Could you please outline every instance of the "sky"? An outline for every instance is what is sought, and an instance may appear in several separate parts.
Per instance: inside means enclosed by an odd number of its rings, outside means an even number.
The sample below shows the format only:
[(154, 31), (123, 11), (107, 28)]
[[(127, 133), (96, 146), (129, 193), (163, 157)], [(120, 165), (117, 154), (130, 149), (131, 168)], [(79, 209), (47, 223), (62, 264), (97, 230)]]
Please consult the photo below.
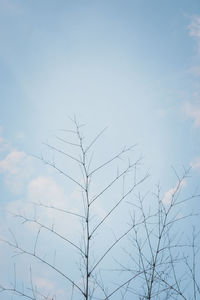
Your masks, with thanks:
[[(107, 128), (96, 149), (99, 161), (121, 150), (123, 146), (137, 145), (134, 155), (143, 157), (142, 171), (151, 175), (144, 188), (152, 190), (158, 182), (162, 185), (164, 197), (168, 197), (177, 185), (176, 171), (181, 176), (185, 169), (191, 168), (189, 177), (184, 184), (190, 193), (199, 191), (200, 158), (200, 4), (198, 0), (159, 1), (129, 0), (93, 0), (55, 1), (51, 0), (35, 1), (0, 0), (0, 159), (1, 219), (2, 235), (10, 223), (8, 211), (17, 207), (27, 206), (32, 201), (50, 201), (56, 196), (61, 206), (66, 200), (69, 208), (73, 209), (73, 201), (79, 197), (79, 191), (64, 181), (62, 177), (33, 157), (36, 156), (55, 155), (43, 143), (61, 146), (55, 136), (63, 137), (64, 132), (59, 129), (72, 129), (71, 119), (75, 116), (80, 124), (84, 123), (84, 135), (89, 141), (105, 127)], [(36, 279), (40, 286), (53, 284), (41, 277)], [(197, 200), (189, 205), (196, 211), (200, 208)], [(1, 249), (5, 258), (3, 270), (7, 268), (6, 250)], [(100, 216), (105, 212), (100, 204), (96, 213)], [(71, 163), (67, 163), (66, 168), (75, 173)], [(65, 163), (55, 156), (64, 168)], [(63, 291), (60, 287), (60, 294), (61, 300)], [(6, 299), (0, 293), (0, 299)], [(60, 228), (65, 225), (60, 221)], [(104, 180), (99, 178), (100, 184)]]

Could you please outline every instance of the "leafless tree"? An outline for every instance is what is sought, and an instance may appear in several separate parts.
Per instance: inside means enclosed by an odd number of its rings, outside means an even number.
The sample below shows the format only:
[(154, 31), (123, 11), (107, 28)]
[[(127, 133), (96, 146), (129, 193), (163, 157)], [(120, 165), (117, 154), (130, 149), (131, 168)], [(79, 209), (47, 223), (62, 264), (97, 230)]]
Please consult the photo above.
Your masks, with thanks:
[[(192, 216), (192, 212), (181, 216), (179, 207), (190, 199), (197, 197), (196, 195), (180, 200), (180, 195), (182, 184), (187, 176), (187, 171), (182, 178), (178, 178), (178, 183), (172, 194), (169, 202), (165, 203), (160, 194), (159, 186), (153, 203), (145, 202), (149, 195), (142, 196), (137, 190), (149, 175), (140, 175), (141, 158), (130, 161), (130, 155), (134, 147), (126, 147), (110, 158), (95, 166), (94, 161), (94, 147), (104, 131), (100, 132), (88, 145), (82, 132), (82, 126), (73, 118), (73, 130), (62, 130), (69, 138), (57, 138), (58, 142), (64, 144), (63, 148), (59, 146), (54, 146), (49, 143), (44, 144), (56, 155), (62, 155), (61, 168), (54, 158), (49, 159), (45, 156), (37, 157), (77, 188), (80, 195), (79, 207), (73, 210), (66, 209), (54, 203), (45, 203), (38, 201), (33, 203), (33, 214), (29, 216), (25, 213), (14, 214), (22, 224), (32, 224), (37, 227), (32, 247), (23, 245), (14, 232), (10, 229), (11, 239), (1, 239), (13, 249), (16, 256), (27, 256), (32, 260), (29, 269), (29, 286), (19, 286), (15, 264), (14, 268), (14, 280), (10, 286), (0, 285), (0, 296), (10, 292), (14, 298), (22, 297), (34, 300), (59, 300), (50, 293), (42, 293), (34, 280), (32, 265), (33, 261), (39, 262), (41, 266), (47, 268), (63, 280), (68, 292), (64, 299), (102, 299), (106, 300), (112, 297), (116, 299), (198, 299), (200, 290), (197, 278), (196, 263), (198, 252), (196, 246), (197, 236), (194, 232), (192, 241), (185, 243), (180, 234), (174, 236), (176, 224)], [(38, 211), (51, 211), (55, 214), (64, 215), (63, 233), (59, 231), (52, 220), (51, 224), (41, 219)], [(55, 255), (50, 259), (41, 249), (42, 238), (45, 233), (48, 237), (48, 245)], [(58, 264), (56, 245), (62, 245), (64, 262)], [(73, 162), (75, 167), (68, 172), (69, 168), (64, 168), (63, 158)], [(68, 235), (69, 218), (76, 230), (74, 236)], [(193, 287), (193, 298), (190, 297), (191, 293), (187, 293), (186, 288), (189, 277)], [(68, 267), (72, 260), (76, 263), (76, 272)], [(65, 147), (71, 147), (72, 151), (60, 150)], [(113, 175), (114, 166), (118, 166), (115, 175)], [(190, 249), (188, 258), (185, 249)], [(191, 254), (193, 258), (192, 265), (190, 260)], [(186, 266), (187, 275), (182, 265)], [(104, 209), (98, 213), (99, 207)], [(77, 176), (76, 170), (81, 175)]]
[[(129, 238), (131, 246), (128, 251), (124, 249), (129, 258), (129, 266), (121, 266), (122, 270), (127, 271), (131, 274), (140, 273), (140, 275), (137, 279), (137, 283), (128, 287), (128, 291), (139, 297), (139, 299), (197, 299), (199, 296), (199, 282), (197, 279), (196, 269), (197, 257), (199, 250), (197, 238), (199, 237), (193, 230), (193, 237), (191, 242), (187, 237), (183, 231), (182, 226), (186, 220), (198, 215), (197, 213), (184, 211), (183, 205), (198, 196), (197, 194), (184, 198), (181, 194), (184, 183), (190, 171), (186, 170), (181, 178), (176, 174), (178, 181), (176, 185), (167, 196), (161, 195), (161, 188), (157, 185), (157, 191), (152, 196), (148, 193), (142, 196), (140, 193), (135, 196), (138, 200), (130, 203), (133, 207), (132, 225), (140, 222), (140, 227), (133, 226), (133, 230)], [(185, 263), (189, 271), (189, 275), (185, 267)]]

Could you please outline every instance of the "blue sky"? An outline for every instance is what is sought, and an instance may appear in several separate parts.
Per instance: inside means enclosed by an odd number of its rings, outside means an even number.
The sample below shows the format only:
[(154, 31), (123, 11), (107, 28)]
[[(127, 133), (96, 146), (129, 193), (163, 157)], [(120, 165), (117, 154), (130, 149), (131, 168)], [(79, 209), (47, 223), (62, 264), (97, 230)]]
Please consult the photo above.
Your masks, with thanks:
[[(89, 139), (104, 127), (108, 126), (98, 150), (104, 156), (114, 153), (124, 145), (137, 144), (137, 153), (144, 156), (144, 169), (149, 170), (151, 177), (148, 188), (160, 181), (164, 193), (176, 186), (176, 178), (170, 166), (174, 166), (181, 175), (184, 168), (192, 166), (191, 177), (187, 185), (192, 192), (198, 186), (200, 170), (200, 92), (199, 84), (200, 76), (200, 4), (198, 0), (187, 1), (183, 0), (171, 1), (116, 0), (42, 1), (28, 1), (0, 0), (0, 139), (0, 179), (2, 216), (5, 227), (7, 222), (6, 211), (8, 207), (46, 195), (59, 194), (61, 203), (69, 193), (61, 179), (34, 159), (31, 154), (40, 155), (44, 150), (42, 143), (47, 140), (54, 144), (54, 135), (60, 135), (59, 129), (72, 127), (69, 118), (76, 115), (80, 122), (86, 123), (85, 134)], [(47, 188), (51, 184), (52, 192), (48, 193)], [(198, 204), (194, 202), (194, 208), (199, 208)]]

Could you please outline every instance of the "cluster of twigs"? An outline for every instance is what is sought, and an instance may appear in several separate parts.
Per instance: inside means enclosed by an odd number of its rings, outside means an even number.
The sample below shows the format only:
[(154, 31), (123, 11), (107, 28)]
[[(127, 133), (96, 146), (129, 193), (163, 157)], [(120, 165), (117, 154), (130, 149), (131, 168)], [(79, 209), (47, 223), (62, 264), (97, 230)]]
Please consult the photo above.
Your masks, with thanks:
[[(191, 214), (180, 216), (180, 207), (187, 201), (198, 196), (194, 195), (186, 199), (179, 200), (182, 184), (189, 173), (185, 172), (181, 178), (178, 177), (178, 183), (171, 196), (169, 203), (164, 204), (159, 185), (153, 205), (145, 202), (148, 195), (136, 194), (136, 189), (146, 180), (148, 174), (137, 179), (137, 172), (141, 159), (132, 162), (126, 159), (127, 163), (126, 167), (115, 175), (113, 179), (107, 180), (107, 184), (96, 194), (92, 193), (91, 185), (97, 174), (105, 169), (104, 178), (106, 174), (106, 168), (116, 161), (126, 156), (134, 147), (124, 148), (118, 153), (92, 170), (92, 157), (91, 150), (104, 131), (100, 132), (87, 146), (81, 131), (81, 125), (74, 119), (75, 130), (65, 130), (65, 132), (73, 134), (76, 138), (77, 142), (59, 138), (59, 141), (79, 150), (79, 156), (72, 155), (46, 142), (46, 146), (53, 151), (71, 160), (80, 168), (82, 176), (81, 180), (74, 178), (72, 174), (57, 166), (55, 162), (42, 157), (37, 157), (51, 167), (80, 189), (82, 196), (83, 209), (78, 212), (66, 210), (53, 204), (35, 203), (39, 208), (48, 209), (78, 218), (82, 227), (79, 243), (60, 233), (55, 228), (44, 223), (36, 216), (28, 217), (22, 214), (15, 215), (24, 223), (34, 223), (38, 228), (33, 249), (29, 251), (19, 243), (14, 233), (11, 230), (12, 240), (2, 240), (15, 250), (18, 255), (27, 255), (49, 268), (59, 276), (66, 281), (67, 286), (71, 288), (71, 300), (77, 297), (87, 300), (98, 299), (106, 300), (112, 297), (116, 299), (192, 299), (196, 300), (200, 295), (200, 287), (197, 275), (198, 271), (196, 266), (198, 253), (198, 248), (196, 244), (199, 236), (194, 229), (192, 239), (186, 243), (174, 228), (181, 229), (176, 225), (193, 215)], [(74, 279), (70, 274), (70, 270), (62, 269), (42, 255), (38, 250), (39, 237), (42, 231), (47, 232), (55, 236), (78, 253), (80, 260), (80, 274), (78, 279)], [(107, 221), (121, 208), (122, 204), (127, 205), (132, 213), (128, 228), (124, 229), (109, 245), (100, 255), (95, 254), (92, 246), (98, 239), (98, 233), (102, 230)], [(105, 285), (105, 281), (102, 277), (102, 265), (107, 256), (112, 255), (112, 251), (124, 241), (127, 237), (131, 245), (124, 247), (124, 257), (128, 257), (128, 264), (120, 262), (120, 257), (114, 257), (120, 267), (114, 270), (125, 275), (111, 287)], [(30, 267), (30, 287), (20, 289), (17, 284), (16, 271), (14, 267), (14, 283), (10, 287), (0, 286), (1, 294), (9, 292), (16, 296), (21, 296), (28, 299), (36, 300), (43, 299), (49, 300), (57, 299), (53, 296), (42, 295), (33, 280), (32, 270)], [(121, 181), (123, 186), (123, 193), (96, 223), (92, 222), (93, 214), (92, 210), (113, 187), (118, 186)], [(124, 180), (128, 175), (132, 182), (125, 188)], [(127, 216), (118, 221), (125, 225), (127, 221)], [(187, 285), (192, 291), (188, 292)]]

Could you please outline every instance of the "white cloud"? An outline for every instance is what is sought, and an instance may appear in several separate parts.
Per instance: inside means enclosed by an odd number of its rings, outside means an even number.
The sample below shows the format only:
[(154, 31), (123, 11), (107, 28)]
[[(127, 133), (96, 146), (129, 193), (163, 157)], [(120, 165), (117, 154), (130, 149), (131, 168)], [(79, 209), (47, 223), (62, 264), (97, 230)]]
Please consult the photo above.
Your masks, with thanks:
[[(61, 234), (66, 235), (72, 240), (79, 242), (80, 238), (80, 232), (82, 232), (82, 219), (74, 215), (59, 211), (60, 208), (66, 211), (83, 215), (82, 195), (80, 191), (78, 190), (71, 192), (67, 195), (63, 187), (50, 176), (39, 176), (26, 182), (26, 187), (24, 195), (20, 199), (11, 202), (6, 206), (6, 210), (11, 213), (27, 217), (31, 219), (36, 217), (37, 220), (43, 224), (50, 227), (54, 224), (54, 229)], [(92, 213), (95, 217), (96, 220), (105, 216), (105, 211), (97, 202), (92, 209)], [(32, 233), (38, 228), (37, 225), (32, 222), (26, 224), (27, 230)], [(52, 206), (58, 209), (48, 208), (44, 206)], [(34, 208), (33, 203), (38, 203), (39, 205)], [(15, 175), (16, 170), (11, 169)], [(5, 169), (9, 164), (4, 164)]]
[(61, 208), (66, 207), (67, 201), (64, 191), (55, 181), (53, 178), (49, 177), (40, 176), (30, 181), (28, 185), (28, 199), (33, 202), (42, 203), (46, 205), (50, 205), (57, 206)]
[[(34, 209), (33, 205), (35, 202), (38, 206), (36, 205), (37, 210), (37, 214), (44, 223), (47, 221), (52, 221), (54, 218), (57, 224), (62, 228), (66, 221), (66, 214), (55, 210), (44, 206), (52, 206), (56, 208), (74, 212), (80, 212), (75, 202), (71, 197), (67, 197), (63, 188), (51, 177), (40, 176), (33, 179), (27, 183), (24, 197), (15, 201), (10, 202), (6, 207), (8, 211), (14, 214), (17, 213), (31, 217), (34, 213)], [(71, 220), (70, 215), (67, 219)]]
[(168, 190), (165, 194), (162, 200), (163, 203), (167, 205), (170, 204), (173, 198), (174, 194), (180, 190), (182, 186), (183, 188), (186, 184), (186, 180), (182, 180), (181, 183), (177, 183), (176, 186)]
[[(52, 208), (48, 208), (44, 206), (52, 206), (56, 208), (65, 210), (66, 211), (80, 213), (81, 208), (78, 206), (76, 201), (66, 195), (64, 189), (51, 177), (40, 176), (33, 179), (27, 184), (27, 188), (26, 193), (21, 199), (11, 202), (6, 206), (6, 210), (13, 215), (23, 216), (31, 220), (35, 219), (49, 228), (53, 227), (55, 231), (64, 236), (67, 236), (68, 239), (78, 244), (80, 240), (80, 235), (82, 228), (81, 218)], [(27, 233), (28, 239), (32, 234), (33, 236), (37, 233), (38, 225), (34, 222), (26, 222), (23, 226), (25, 236)], [(14, 222), (18, 222), (18, 219), (9, 217), (10, 214), (7, 215), (8, 220), (7, 222), (11, 224)], [(40, 204), (34, 207), (33, 202)]]
[[(27, 183), (26, 188), (26, 192), (24, 198), (19, 199), (15, 201), (10, 202), (7, 206), (7, 211), (8, 211), (14, 214), (17, 213), (30, 217), (34, 215), (34, 210), (33, 203), (44, 204), (42, 205), (52, 206), (64, 209), (70, 208), (67, 206), (68, 202), (63, 189), (57, 184), (53, 178), (44, 176), (40, 176), (33, 179)], [(45, 208), (41, 210), (40, 217), (42, 216), (44, 222), (50, 218), (51, 220), (54, 215), (54, 210)]]
[(183, 109), (186, 115), (191, 118), (194, 122), (194, 126), (197, 127), (199, 127), (200, 125), (200, 105), (198, 104), (191, 104), (188, 102), (186, 102), (183, 107)]
[(193, 169), (199, 169), (200, 171), (200, 157), (198, 157), (194, 159), (190, 164)]
[(13, 192), (18, 193), (22, 191), (24, 187), (25, 182), (30, 178), (34, 170), (32, 158), (26, 154), (27, 153), (21, 151), (13, 150), (2, 160), (0, 162), (0, 171), (4, 176), (5, 183)]
[[(29, 203), (32, 202), (54, 207), (60, 209), (66, 210), (67, 211), (80, 213), (80, 208), (76, 207), (76, 202), (71, 199), (70, 197), (66, 196), (64, 189), (51, 177), (40, 176), (30, 181), (27, 187), (27, 199)], [(54, 223), (55, 228), (61, 233), (66, 231), (66, 227), (67, 229), (68, 234), (74, 233), (80, 225), (80, 219), (69, 214), (50, 208), (46, 208), (41, 206), (37, 210), (37, 215), (43, 224), (50, 224)], [(29, 214), (33, 214), (33, 207)]]

